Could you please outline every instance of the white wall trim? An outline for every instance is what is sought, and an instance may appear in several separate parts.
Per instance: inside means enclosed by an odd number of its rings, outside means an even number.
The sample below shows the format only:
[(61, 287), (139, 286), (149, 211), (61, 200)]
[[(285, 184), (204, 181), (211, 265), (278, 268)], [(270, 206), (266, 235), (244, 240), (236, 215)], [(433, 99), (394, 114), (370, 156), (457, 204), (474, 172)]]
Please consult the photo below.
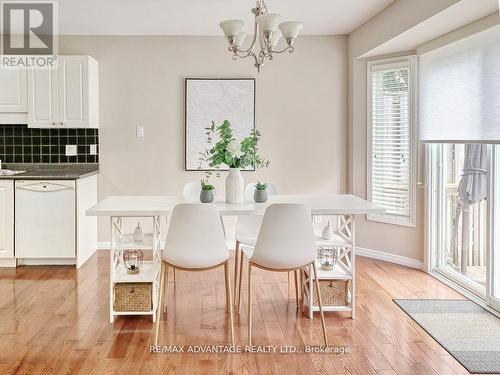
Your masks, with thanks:
[(17, 260), (12, 258), (9, 258), (5, 259), (0, 259), (0, 268), (6, 267), (13, 268), (17, 267)]
[(399, 255), (381, 251), (364, 248), (360, 247), (356, 247), (356, 255), (379, 260), (385, 261), (397, 264), (412, 268), (419, 269), (423, 269), (424, 265), (423, 261), (417, 259), (406, 257)]

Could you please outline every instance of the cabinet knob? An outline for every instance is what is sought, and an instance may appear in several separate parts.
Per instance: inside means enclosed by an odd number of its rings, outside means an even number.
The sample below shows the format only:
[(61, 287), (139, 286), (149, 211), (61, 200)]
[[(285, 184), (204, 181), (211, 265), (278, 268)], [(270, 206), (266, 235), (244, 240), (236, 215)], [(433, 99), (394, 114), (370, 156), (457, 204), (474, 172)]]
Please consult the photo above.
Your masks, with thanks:
[(63, 126), (64, 125), (63, 122), (60, 122), (60, 125)]
[(54, 127), (56, 124), (56, 122), (52, 121), (51, 123)]

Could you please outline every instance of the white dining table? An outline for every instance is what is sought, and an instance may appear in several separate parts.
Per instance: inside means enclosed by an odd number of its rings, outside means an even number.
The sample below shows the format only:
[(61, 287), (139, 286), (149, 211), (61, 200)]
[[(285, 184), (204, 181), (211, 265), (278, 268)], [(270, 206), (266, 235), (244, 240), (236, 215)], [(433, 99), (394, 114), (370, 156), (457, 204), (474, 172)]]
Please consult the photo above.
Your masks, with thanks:
[[(170, 217), (177, 204), (192, 202), (179, 196), (166, 196), (108, 196), (86, 211), (87, 216), (110, 217), (110, 323), (119, 315), (150, 315), (155, 322), (158, 300), (161, 259), (161, 230), (160, 217)], [(342, 261), (338, 262), (333, 271), (319, 271), (318, 278), (322, 280), (343, 280), (349, 283), (349, 303), (342, 306), (323, 307), (325, 311), (350, 311), (353, 319), (355, 314), (355, 216), (373, 213), (384, 213), (385, 209), (371, 202), (350, 194), (319, 195), (272, 195), (266, 203), (257, 203), (250, 201), (238, 204), (227, 203), (216, 199), (213, 203), (223, 216), (263, 215), (269, 205), (277, 203), (302, 203), (310, 209), (312, 215), (335, 215), (338, 219), (335, 239), (327, 241), (318, 238), (318, 246), (336, 246), (335, 241), (339, 240), (338, 245), (345, 250), (342, 254)], [(151, 309), (144, 311), (118, 311), (114, 309), (115, 285), (122, 283), (136, 283), (152, 283), (152, 300)], [(153, 250), (153, 261), (145, 261), (138, 275), (127, 275), (123, 260), (123, 252), (128, 249)], [(134, 242), (132, 234), (124, 232), (123, 219), (129, 217), (151, 218), (153, 222), (152, 233), (146, 234), (142, 243)], [(313, 285), (311, 277), (306, 277), (303, 284), (306, 298), (304, 303), (309, 309), (310, 319), (318, 308), (313, 304), (312, 289)]]
[[(257, 203), (250, 201), (238, 204), (233, 204), (218, 200), (214, 201), (221, 215), (226, 216), (257, 215), (262, 215), (269, 205), (275, 203), (301, 203), (310, 208), (312, 215), (362, 215), (370, 213), (381, 213), (385, 212), (384, 208), (366, 200), (350, 194), (332, 194), (328, 195), (272, 195), (266, 203)], [(87, 216), (130, 216), (163, 216), (170, 215), (177, 204), (191, 202), (179, 196), (108, 196), (87, 211)]]

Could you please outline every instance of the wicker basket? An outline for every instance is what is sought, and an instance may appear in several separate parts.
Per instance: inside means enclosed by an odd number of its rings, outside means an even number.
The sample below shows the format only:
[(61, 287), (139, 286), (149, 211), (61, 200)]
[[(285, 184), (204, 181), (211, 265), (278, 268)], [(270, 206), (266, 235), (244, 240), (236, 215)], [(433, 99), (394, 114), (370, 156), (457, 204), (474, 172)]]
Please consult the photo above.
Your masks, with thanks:
[(146, 312), (152, 310), (152, 283), (116, 283), (114, 287), (114, 311), (137, 311)]
[[(344, 306), (348, 305), (349, 301), (348, 295), (349, 293), (351, 280), (319, 280), (319, 284), (322, 301), (323, 306)], [(313, 298), (313, 305), (318, 307), (318, 301), (316, 291), (314, 289)], [(313, 284), (314, 288), (315, 289), (315, 284)]]

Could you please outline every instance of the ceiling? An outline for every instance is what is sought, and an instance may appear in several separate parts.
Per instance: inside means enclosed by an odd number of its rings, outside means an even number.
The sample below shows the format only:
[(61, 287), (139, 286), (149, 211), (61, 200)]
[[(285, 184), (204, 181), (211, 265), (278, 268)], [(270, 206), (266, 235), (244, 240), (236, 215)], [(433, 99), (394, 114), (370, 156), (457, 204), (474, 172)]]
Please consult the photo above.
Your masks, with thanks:
[[(255, 5), (255, 0), (82, 0), (63, 0), (59, 2), (60, 34), (65, 35), (222, 35), (217, 23), (225, 19), (241, 19), (245, 21), (247, 34), (252, 32), (253, 16), (249, 10)], [(348, 34), (390, 4), (392, 0), (267, 0), (267, 5), (270, 13), (278, 13), (282, 15), (283, 20), (298, 20), (304, 24), (303, 34)]]
[(499, 4), (499, 0), (461, 0), (415, 26), (391, 39), (359, 57), (370, 57), (412, 50), (429, 41), (489, 15), (498, 14)]

